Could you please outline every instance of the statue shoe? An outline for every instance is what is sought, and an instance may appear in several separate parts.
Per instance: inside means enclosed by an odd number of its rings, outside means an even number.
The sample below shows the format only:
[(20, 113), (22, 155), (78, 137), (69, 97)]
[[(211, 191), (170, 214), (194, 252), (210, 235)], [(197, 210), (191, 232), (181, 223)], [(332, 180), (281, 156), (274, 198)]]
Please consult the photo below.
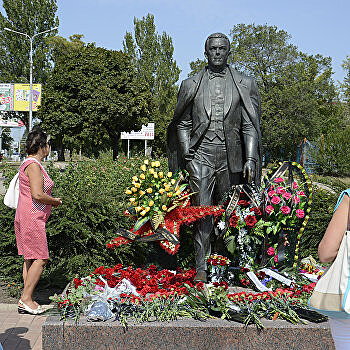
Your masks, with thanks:
[(195, 282), (202, 282), (207, 283), (207, 275), (206, 271), (198, 271), (194, 279)]

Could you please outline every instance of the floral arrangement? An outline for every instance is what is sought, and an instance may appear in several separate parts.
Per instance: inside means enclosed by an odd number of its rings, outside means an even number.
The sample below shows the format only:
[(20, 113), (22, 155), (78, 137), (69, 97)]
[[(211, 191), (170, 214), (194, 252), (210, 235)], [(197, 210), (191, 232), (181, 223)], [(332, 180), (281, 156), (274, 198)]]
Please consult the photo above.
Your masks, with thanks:
[[(126, 267), (119, 264), (111, 268), (99, 267), (88, 277), (83, 279), (75, 278), (64, 295), (51, 297), (57, 304), (59, 312), (67, 317), (77, 316), (78, 312), (82, 313), (88, 302), (88, 294), (101, 293), (106, 286), (100, 277), (113, 289), (122, 279), (127, 278), (136, 288), (138, 295), (128, 294), (121, 294), (119, 300), (109, 300), (110, 303), (114, 303), (116, 316), (124, 326), (130, 318), (138, 322), (155, 320), (162, 321), (174, 320), (180, 317), (189, 317), (203, 320), (210, 317), (219, 317), (237, 321), (247, 324), (254, 323), (259, 328), (263, 328), (260, 318), (281, 318), (293, 323), (302, 323), (301, 318), (309, 317), (311, 311), (305, 311), (304, 300), (300, 295), (304, 294), (309, 296), (315, 284), (306, 285), (302, 287), (278, 288), (274, 291), (261, 293), (229, 293), (227, 282), (214, 283), (210, 286), (206, 286), (201, 282), (194, 284), (195, 270), (177, 271), (159, 270), (153, 265), (145, 269)], [(72, 315), (66, 311), (73, 305), (77, 313)], [(292, 309), (296, 306), (303, 308), (304, 316), (300, 315), (297, 310)]]
[[(299, 164), (286, 162), (272, 169), (270, 173), (265, 175), (263, 184), (260, 189), (253, 187), (249, 188), (249, 192), (243, 189), (237, 204), (228, 219), (224, 214), (218, 224), (219, 229), (223, 230), (225, 242), (228, 250), (235, 258), (236, 265), (247, 267), (257, 266), (262, 263), (272, 266), (278, 266), (278, 246), (284, 245), (284, 256), (288, 264), (294, 264), (295, 269), (299, 246), (300, 237), (308, 221), (312, 198), (312, 188), (310, 179), (304, 169)], [(286, 179), (283, 174), (288, 166), (297, 171), (298, 179), (291, 181)]]
[(161, 224), (165, 214), (180, 205), (189, 195), (181, 195), (187, 186), (187, 184), (180, 184), (184, 178), (182, 173), (173, 174), (170, 172), (164, 173), (160, 168), (161, 165), (159, 161), (150, 162), (147, 158), (140, 167), (141, 173), (132, 177), (132, 184), (125, 192), (129, 197), (129, 201), (132, 206), (127, 212), (127, 214), (136, 215), (137, 219), (134, 228), (136, 230), (144, 223), (150, 219), (155, 230)]
[(219, 266), (227, 266), (229, 265), (231, 261), (226, 257), (222, 256), (223, 255), (211, 254), (207, 259), (207, 263), (208, 265)]
[(159, 241), (161, 247), (170, 254), (175, 254), (179, 248), (179, 229), (182, 224), (189, 224), (208, 215), (218, 216), (225, 212), (223, 208), (216, 206), (190, 206), (190, 196), (192, 195), (187, 188), (188, 184), (184, 183), (186, 174), (181, 171), (174, 174), (161, 169), (161, 165), (159, 161), (153, 161), (145, 160), (140, 167), (141, 173), (132, 177), (132, 185), (126, 189), (125, 193), (129, 196), (128, 200), (129, 206), (125, 213), (135, 218), (135, 224), (131, 230), (121, 229), (117, 231), (118, 236), (108, 243), (107, 247), (112, 249), (123, 244), (127, 244), (133, 241)]

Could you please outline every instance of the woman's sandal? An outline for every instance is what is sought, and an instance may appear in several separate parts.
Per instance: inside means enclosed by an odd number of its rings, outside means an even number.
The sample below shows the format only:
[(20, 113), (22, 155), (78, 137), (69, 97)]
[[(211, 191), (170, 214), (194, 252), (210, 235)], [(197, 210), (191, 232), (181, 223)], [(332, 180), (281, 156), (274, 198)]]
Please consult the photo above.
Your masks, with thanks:
[(32, 309), (27, 305), (26, 305), (20, 298), (19, 303), (22, 306), (18, 306), (18, 313), (23, 314), (28, 314), (37, 315), (42, 313), (46, 310), (42, 310), (40, 306), (40, 305), (36, 308), (38, 309)]

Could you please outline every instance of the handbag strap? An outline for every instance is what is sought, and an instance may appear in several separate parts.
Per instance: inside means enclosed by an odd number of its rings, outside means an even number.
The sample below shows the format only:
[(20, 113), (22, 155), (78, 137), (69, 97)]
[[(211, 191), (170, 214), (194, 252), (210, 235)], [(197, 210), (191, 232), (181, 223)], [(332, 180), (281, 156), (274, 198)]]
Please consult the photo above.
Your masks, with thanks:
[(347, 229), (347, 231), (350, 231), (350, 204), (349, 202), (348, 214)]

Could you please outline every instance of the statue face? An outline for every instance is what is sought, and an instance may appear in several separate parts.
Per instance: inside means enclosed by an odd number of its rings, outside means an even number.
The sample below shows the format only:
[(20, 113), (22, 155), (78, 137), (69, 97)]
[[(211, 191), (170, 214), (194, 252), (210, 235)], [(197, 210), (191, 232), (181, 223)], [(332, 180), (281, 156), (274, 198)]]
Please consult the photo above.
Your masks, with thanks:
[(209, 39), (207, 48), (205, 54), (208, 60), (208, 63), (209, 67), (215, 70), (219, 70), (222, 69), (226, 66), (228, 57), (230, 54), (230, 49), (227, 41), (223, 38), (213, 38)]

